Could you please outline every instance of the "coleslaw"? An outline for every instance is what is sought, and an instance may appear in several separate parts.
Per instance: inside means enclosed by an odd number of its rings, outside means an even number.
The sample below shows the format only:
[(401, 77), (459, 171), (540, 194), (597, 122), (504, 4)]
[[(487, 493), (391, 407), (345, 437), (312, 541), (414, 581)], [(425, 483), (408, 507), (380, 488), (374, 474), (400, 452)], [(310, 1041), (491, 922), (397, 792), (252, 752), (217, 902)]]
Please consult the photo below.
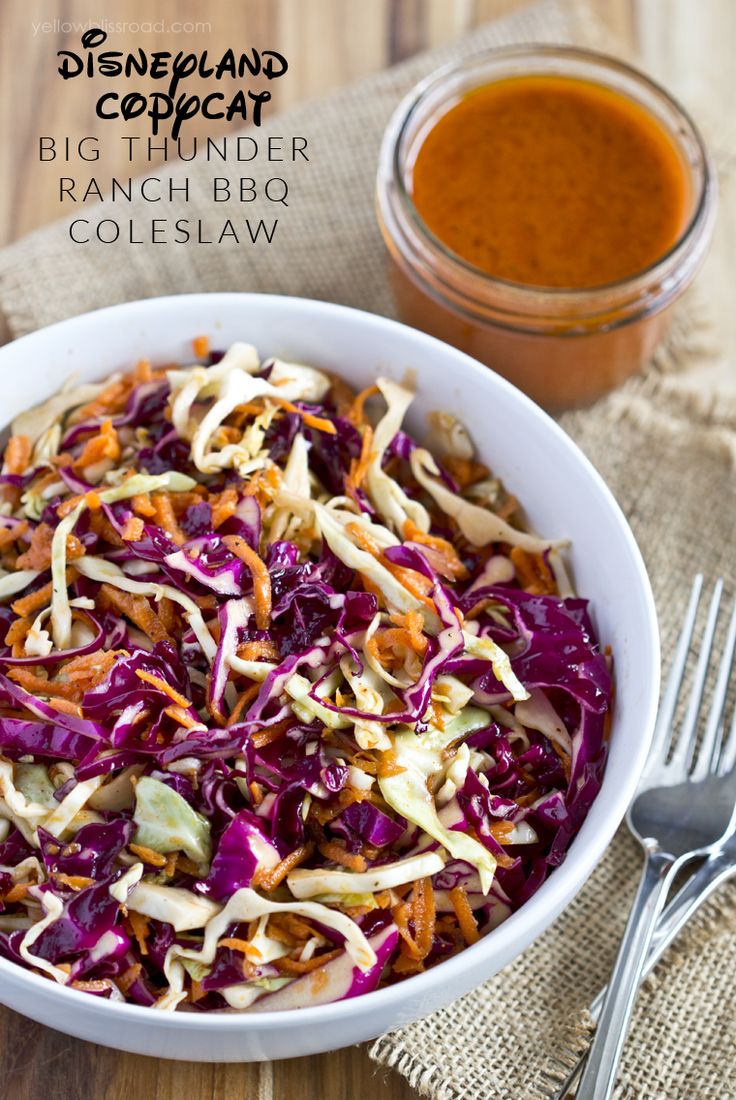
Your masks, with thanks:
[(13, 422), (0, 478), (0, 955), (72, 989), (164, 1010), (257, 1012), (339, 1001), (412, 976), (476, 942), (527, 900), (563, 859), (601, 784), (612, 705), (611, 655), (600, 648), (585, 601), (574, 595), (561, 544), (530, 532), (518, 502), (481, 461), (461, 424), (447, 413), (433, 416), (425, 447), (405, 429), (412, 389), (384, 376), (358, 395), (340, 378), (305, 364), (266, 359), (244, 342), (214, 353), (200, 336), (192, 364), (155, 369), (147, 361), (97, 384), (71, 385)]

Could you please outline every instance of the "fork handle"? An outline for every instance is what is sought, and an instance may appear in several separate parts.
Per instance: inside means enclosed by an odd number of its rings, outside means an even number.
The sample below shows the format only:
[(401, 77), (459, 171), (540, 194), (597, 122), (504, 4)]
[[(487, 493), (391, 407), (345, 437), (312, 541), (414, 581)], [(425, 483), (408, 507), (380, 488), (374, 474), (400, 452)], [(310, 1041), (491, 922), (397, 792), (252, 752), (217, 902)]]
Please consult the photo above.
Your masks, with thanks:
[[(642, 981), (653, 970), (667, 950), (694, 915), (719, 887), (736, 875), (736, 864), (732, 855), (727, 851), (721, 851), (709, 857), (680, 889), (664, 911), (657, 924), (641, 977)], [(555, 1094), (554, 1100), (565, 1100), (574, 1089), (586, 1062), (586, 1055), (583, 1055)], [(592, 1001), (588, 1010), (591, 1017), (597, 1023), (600, 1017), (601, 1009), (607, 993), (607, 988), (603, 988)]]
[(663, 906), (676, 865), (675, 859), (650, 841), (646, 851), (645, 863), (637, 892), (609, 984), (608, 990), (576, 1095), (576, 1100), (609, 1100), (615, 1084), (617, 1070), (641, 977), (657, 920)]

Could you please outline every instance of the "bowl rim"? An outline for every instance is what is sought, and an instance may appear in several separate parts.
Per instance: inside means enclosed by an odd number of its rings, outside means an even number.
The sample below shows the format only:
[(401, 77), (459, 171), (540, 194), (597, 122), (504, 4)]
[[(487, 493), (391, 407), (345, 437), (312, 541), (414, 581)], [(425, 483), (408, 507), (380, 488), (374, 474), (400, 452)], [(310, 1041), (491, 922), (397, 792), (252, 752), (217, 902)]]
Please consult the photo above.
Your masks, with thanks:
[[(660, 643), (655, 604), (643, 558), (624, 514), (600, 473), (569, 435), (540, 407), (505, 378), (449, 344), (392, 319), (355, 308), (315, 299), (250, 292), (213, 292), (155, 297), (115, 304), (59, 321), (20, 337), (0, 349), (0, 365), (9, 352), (15, 353), (52, 333), (60, 341), (79, 327), (104, 323), (106, 319), (129, 312), (134, 317), (163, 310), (181, 312), (183, 319), (198, 306), (209, 306), (214, 314), (219, 305), (254, 305), (260, 310), (301, 312), (309, 322), (337, 317), (362, 326), (384, 329), (388, 336), (402, 332), (421, 349), (440, 351), (481, 386), (488, 385), (517, 402), (564, 448), (585, 472), (617, 522), (639, 583), (648, 635), (642, 660), (648, 663), (649, 698), (639, 717), (640, 740), (631, 750), (627, 775), (613, 795), (605, 826), (588, 836), (589, 813), (563, 861), (523, 906), (476, 943), (429, 970), (388, 987), (345, 1000), (305, 1008), (254, 1012), (225, 1010), (209, 1013), (157, 1012), (155, 1008), (91, 997), (88, 993), (54, 983), (9, 960), (0, 958), (0, 976), (3, 985), (27, 986), (61, 1009), (103, 1011), (109, 1020), (200, 1031), (271, 1031), (296, 1023), (316, 1026), (369, 1013), (412, 999), (417, 1003), (451, 975), (470, 990), (488, 979), (467, 983), (467, 978), (485, 956), (496, 954), (512, 961), (552, 924), (544, 918), (544, 912), (557, 914), (573, 900), (609, 846), (638, 784), (651, 741), (658, 702), (660, 678)], [(606, 772), (596, 802), (605, 788)]]

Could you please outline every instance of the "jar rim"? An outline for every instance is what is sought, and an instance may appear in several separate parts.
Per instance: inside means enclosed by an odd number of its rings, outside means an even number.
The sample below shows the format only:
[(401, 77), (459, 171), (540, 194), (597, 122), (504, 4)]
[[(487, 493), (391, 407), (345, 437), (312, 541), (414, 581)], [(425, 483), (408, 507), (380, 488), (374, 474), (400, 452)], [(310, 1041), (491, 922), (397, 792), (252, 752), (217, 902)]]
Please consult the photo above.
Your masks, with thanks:
[[(401, 212), (416, 236), (432, 255), (451, 271), (471, 281), (476, 291), (502, 290), (525, 313), (532, 304), (545, 303), (553, 309), (586, 301), (588, 316), (592, 302), (603, 304), (612, 296), (629, 293), (634, 301), (651, 297), (646, 290), (651, 284), (666, 280), (677, 268), (680, 257), (688, 254), (692, 241), (710, 229), (715, 210), (716, 181), (710, 154), (698, 127), (685, 108), (660, 84), (633, 66), (602, 52), (578, 47), (532, 43), (528, 44), (488, 48), (442, 66), (420, 81), (399, 104), (386, 129), (379, 158), (379, 206), (382, 200), (381, 185), (392, 184)], [(688, 221), (670, 248), (647, 267), (618, 280), (589, 287), (556, 287), (516, 282), (486, 273), (446, 246), (424, 222), (408, 190), (402, 159), (407, 133), (417, 113), (430, 96), (453, 78), (474, 67), (480, 68), (499, 62), (527, 59), (531, 62), (540, 58), (591, 64), (601, 72), (612, 71), (657, 97), (683, 126), (696, 151), (696, 165), (700, 178), (692, 171), (691, 179), (699, 184)], [(616, 88), (618, 93), (632, 99), (656, 118), (651, 108), (626, 91)], [(682, 153), (683, 136), (673, 131), (670, 136)], [(483, 78), (469, 87), (479, 87), (493, 79), (486, 71)], [(652, 312), (652, 302), (648, 300), (642, 312)], [(576, 77), (561, 71), (554, 75)]]

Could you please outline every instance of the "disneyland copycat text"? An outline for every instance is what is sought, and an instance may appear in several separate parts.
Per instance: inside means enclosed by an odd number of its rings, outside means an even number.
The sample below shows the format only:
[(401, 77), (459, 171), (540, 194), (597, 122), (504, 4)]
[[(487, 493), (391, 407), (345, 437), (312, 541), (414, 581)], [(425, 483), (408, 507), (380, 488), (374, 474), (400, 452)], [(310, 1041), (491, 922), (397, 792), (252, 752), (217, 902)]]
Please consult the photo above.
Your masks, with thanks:
[[(259, 134), (272, 94), (268, 84), (288, 73), (288, 60), (275, 50), (232, 50), (211, 58), (207, 50), (188, 52), (101, 49), (108, 39), (106, 31), (92, 27), (81, 36), (81, 49), (58, 51), (58, 73), (65, 82), (76, 79), (109, 78), (111, 86), (94, 100), (97, 119), (116, 121), (108, 136), (98, 122), (94, 133), (72, 139), (68, 135), (39, 134), (38, 161), (50, 166), (59, 203), (71, 215), (67, 232), (72, 243), (183, 244), (216, 245), (225, 243), (267, 247), (275, 241), (283, 211), (289, 207), (294, 166), (310, 162), (308, 139), (302, 135)], [(110, 174), (103, 165), (114, 156), (115, 165), (148, 163), (156, 175)], [(146, 219), (121, 216), (121, 209), (135, 200), (150, 204), (156, 216)], [(184, 207), (196, 195), (200, 213), (202, 200), (212, 205), (213, 218), (187, 218)], [(145, 124), (150, 133), (120, 134), (120, 124)], [(220, 133), (228, 123), (253, 126), (254, 133)], [(150, 91), (128, 90), (126, 80), (151, 81)], [(201, 132), (209, 121), (220, 132), (210, 137)], [(197, 159), (198, 171), (189, 173), (185, 165)], [(196, 81), (196, 92), (189, 90), (188, 80)], [(201, 172), (201, 165), (211, 166), (211, 172)]]

